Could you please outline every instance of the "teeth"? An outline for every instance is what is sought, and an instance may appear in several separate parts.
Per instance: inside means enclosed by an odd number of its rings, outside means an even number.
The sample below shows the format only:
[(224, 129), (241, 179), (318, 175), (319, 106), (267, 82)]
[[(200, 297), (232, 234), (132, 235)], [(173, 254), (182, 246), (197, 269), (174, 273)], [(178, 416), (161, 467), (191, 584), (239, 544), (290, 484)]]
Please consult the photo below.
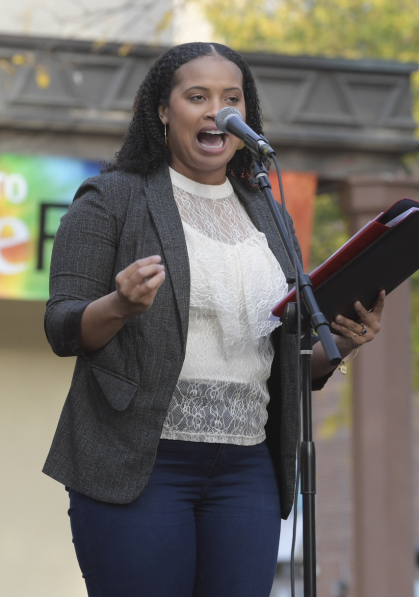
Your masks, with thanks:
[(223, 139), (221, 137), (221, 142), (218, 146), (216, 145), (208, 145), (201, 142), (199, 142), (200, 145), (204, 147), (212, 149), (213, 148), (218, 148), (223, 147), (224, 143)]
[(225, 141), (222, 132), (218, 130), (208, 130), (206, 131), (204, 130), (200, 132), (203, 133), (221, 136), (220, 137), (220, 141), (219, 145), (208, 145), (198, 140), (198, 143), (203, 147), (211, 149), (216, 148), (220, 148), (224, 146)]

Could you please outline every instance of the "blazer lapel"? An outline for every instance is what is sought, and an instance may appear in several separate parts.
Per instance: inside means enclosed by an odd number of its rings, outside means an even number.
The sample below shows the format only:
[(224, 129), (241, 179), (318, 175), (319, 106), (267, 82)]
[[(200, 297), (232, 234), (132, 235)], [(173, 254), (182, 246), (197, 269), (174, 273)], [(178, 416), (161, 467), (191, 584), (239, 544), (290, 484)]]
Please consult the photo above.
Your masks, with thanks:
[(187, 248), (181, 220), (174, 197), (168, 167), (166, 166), (148, 176), (145, 190), (148, 208), (155, 225), (163, 250), (164, 255), (162, 256), (167, 272), (170, 277), (180, 315), (183, 339), (186, 344), (189, 315), (190, 289), (190, 272)]
[(265, 234), (269, 247), (279, 262), (283, 270), (286, 277), (293, 276), (293, 268), (267, 203), (262, 193), (256, 189), (247, 189), (233, 177), (229, 177), (231, 183), (236, 193), (240, 199), (252, 221), (258, 230)]

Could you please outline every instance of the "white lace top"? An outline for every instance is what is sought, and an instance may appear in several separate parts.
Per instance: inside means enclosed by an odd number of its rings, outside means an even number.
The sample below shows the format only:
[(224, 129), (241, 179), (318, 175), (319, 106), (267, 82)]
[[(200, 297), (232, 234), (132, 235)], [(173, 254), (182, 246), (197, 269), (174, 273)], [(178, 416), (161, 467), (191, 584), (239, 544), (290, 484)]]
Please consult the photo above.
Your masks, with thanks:
[(268, 246), (265, 235), (255, 228), (228, 180), (223, 185), (204, 185), (195, 182), (170, 169), (174, 194), (183, 224), (190, 264), (191, 282), (189, 324), (185, 361), (163, 427), (162, 438), (195, 441), (254, 445), (264, 440), (269, 397), (266, 384), (273, 359), (273, 348), (268, 335), (280, 323), (267, 321), (271, 309), (288, 291), (284, 273)]

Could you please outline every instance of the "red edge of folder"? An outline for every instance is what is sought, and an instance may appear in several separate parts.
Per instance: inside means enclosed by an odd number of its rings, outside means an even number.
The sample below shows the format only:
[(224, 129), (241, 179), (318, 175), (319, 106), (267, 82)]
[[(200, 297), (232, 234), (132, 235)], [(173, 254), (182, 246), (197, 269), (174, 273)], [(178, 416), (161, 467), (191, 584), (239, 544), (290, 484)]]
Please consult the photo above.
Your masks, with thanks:
[[(315, 289), (358, 255), (384, 233), (390, 229), (378, 220), (385, 219), (385, 215), (404, 199), (400, 199), (385, 212), (379, 214), (352, 237), (337, 251), (322, 264), (314, 270), (309, 275), (313, 285), (313, 289)], [(282, 317), (287, 304), (295, 301), (296, 292), (293, 288), (274, 308), (271, 313), (277, 317)]]

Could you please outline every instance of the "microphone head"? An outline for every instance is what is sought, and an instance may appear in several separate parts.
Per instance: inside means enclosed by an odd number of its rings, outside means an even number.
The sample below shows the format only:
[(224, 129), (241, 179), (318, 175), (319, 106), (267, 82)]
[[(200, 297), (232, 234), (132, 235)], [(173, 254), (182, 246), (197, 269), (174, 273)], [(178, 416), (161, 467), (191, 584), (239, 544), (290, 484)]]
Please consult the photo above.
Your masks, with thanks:
[(243, 121), (242, 113), (236, 108), (232, 107), (225, 107), (218, 112), (215, 119), (215, 122), (219, 131), (223, 133), (227, 133), (228, 132), (226, 128), (227, 123), (229, 119), (233, 116), (237, 117)]

